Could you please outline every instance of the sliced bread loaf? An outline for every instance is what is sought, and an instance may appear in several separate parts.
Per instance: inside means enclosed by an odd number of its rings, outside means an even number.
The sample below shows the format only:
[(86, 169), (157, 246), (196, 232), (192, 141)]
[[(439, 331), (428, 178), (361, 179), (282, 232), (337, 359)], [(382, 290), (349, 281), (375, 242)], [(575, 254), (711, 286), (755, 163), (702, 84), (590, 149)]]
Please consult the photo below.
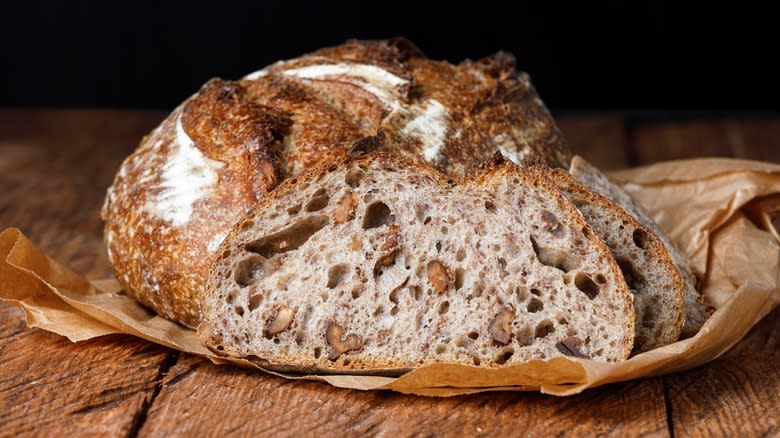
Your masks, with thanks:
[(563, 355), (617, 362), (630, 354), (634, 336), (634, 314), (630, 292), (606, 245), (594, 233), (571, 204), (539, 168), (520, 168), (508, 162), (496, 162), (457, 185), (447, 181), (433, 168), (378, 153), (340, 161), (285, 182), (254, 210), (247, 220), (235, 227), (221, 247), (213, 266), (199, 335), (203, 343), (218, 354), (249, 358), (271, 369), (303, 371), (392, 373), (436, 362), (475, 364), (491, 367)]
[(601, 172), (581, 157), (575, 156), (572, 160), (570, 171), (571, 175), (581, 183), (593, 190), (597, 191), (619, 205), (640, 222), (655, 233), (663, 242), (671, 255), (683, 281), (685, 306), (685, 320), (681, 337), (689, 337), (695, 335), (712, 312), (712, 308), (705, 303), (704, 298), (698, 288), (698, 280), (695, 270), (688, 259), (671, 241), (644, 209), (624, 190), (613, 183)]
[(679, 338), (684, 322), (683, 282), (674, 262), (663, 242), (654, 232), (636, 220), (622, 208), (603, 196), (578, 183), (570, 174), (561, 169), (550, 170), (550, 177), (567, 198), (577, 207), (596, 234), (605, 241), (616, 260), (634, 297), (634, 307), (636, 315), (636, 334), (634, 342), (634, 352), (642, 352), (674, 342)]

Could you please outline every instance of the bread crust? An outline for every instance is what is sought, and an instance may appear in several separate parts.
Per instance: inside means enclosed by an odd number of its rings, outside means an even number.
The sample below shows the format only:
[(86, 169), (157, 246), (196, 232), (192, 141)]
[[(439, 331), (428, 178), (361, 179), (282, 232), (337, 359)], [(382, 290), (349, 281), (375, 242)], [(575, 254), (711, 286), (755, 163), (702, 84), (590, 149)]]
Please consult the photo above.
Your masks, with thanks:
[(216, 248), (231, 226), (280, 182), (316, 166), (344, 157), (354, 148), (365, 150), (386, 150), (434, 165), (454, 178), (463, 177), (471, 164), (480, 162), (499, 150), (519, 161), (538, 155), (557, 166), (568, 166), (569, 155), (558, 130), (524, 74), (516, 74), (512, 56), (501, 53), (476, 62), (465, 61), (457, 66), (424, 58), (421, 51), (404, 39), (377, 41), (352, 41), (289, 61), (277, 63), (237, 81), (211, 80), (180, 106), (154, 130), (124, 162), (107, 194), (102, 212), (107, 250), (117, 278), (128, 294), (165, 317), (191, 327), (197, 326), (207, 269)]

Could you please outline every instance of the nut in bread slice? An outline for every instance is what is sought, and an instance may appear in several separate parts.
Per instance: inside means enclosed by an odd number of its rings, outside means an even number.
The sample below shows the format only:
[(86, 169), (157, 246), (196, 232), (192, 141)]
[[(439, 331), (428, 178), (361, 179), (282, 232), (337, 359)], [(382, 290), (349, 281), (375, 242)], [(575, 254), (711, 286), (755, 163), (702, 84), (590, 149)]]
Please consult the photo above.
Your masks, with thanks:
[(228, 236), (212, 269), (199, 335), (204, 344), (219, 354), (250, 358), (271, 369), (317, 372), (397, 372), (437, 362), (472, 364), (493, 367), (566, 354), (609, 362), (624, 359), (630, 353), (634, 336), (634, 315), (631, 296), (619, 269), (605, 244), (594, 234), (578, 212), (539, 168), (520, 168), (508, 162), (497, 163), (457, 185), (446, 180), (435, 169), (379, 153), (347, 159), (285, 182)]

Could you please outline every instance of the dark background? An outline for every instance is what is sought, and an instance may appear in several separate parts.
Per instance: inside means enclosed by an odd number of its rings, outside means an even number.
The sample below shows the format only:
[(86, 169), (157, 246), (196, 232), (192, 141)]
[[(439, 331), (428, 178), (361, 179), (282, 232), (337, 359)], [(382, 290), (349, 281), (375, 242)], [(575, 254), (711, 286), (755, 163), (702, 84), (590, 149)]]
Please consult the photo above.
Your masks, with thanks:
[(780, 94), (780, 35), (777, 16), (768, 9), (742, 2), (713, 2), (698, 6), (675, 1), (566, 3), (539, 0), (532, 2), (487, 2), (476, 0), (436, 4), (419, 1), (382, 0), (337, 5), (329, 2), (211, 2), (207, 3), (81, 2), (7, 2), (0, 11), (0, 47), (2, 54), (0, 106), (172, 108), (211, 77), (238, 78), (276, 60), (288, 58), (351, 38), (383, 38), (402, 35), (414, 41), (429, 57), (456, 62), (464, 58), (479, 58), (502, 49), (516, 54), (519, 68), (529, 73), (543, 99), (551, 108), (569, 110), (659, 109), (777, 111)]

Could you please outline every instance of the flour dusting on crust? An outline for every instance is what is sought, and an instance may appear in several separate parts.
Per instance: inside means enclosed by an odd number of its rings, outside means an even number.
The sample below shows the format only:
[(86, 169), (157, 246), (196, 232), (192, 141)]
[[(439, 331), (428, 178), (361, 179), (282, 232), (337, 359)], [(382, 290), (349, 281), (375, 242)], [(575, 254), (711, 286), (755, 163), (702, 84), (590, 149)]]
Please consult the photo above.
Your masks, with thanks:
[(334, 80), (348, 83), (357, 86), (374, 95), (390, 108), (395, 109), (401, 107), (401, 88), (410, 82), (405, 79), (397, 76), (378, 66), (361, 64), (326, 64), (322, 65), (314, 65), (282, 71), (280, 75), (313, 80)]
[(161, 173), (158, 193), (147, 198), (144, 209), (156, 217), (169, 222), (174, 226), (179, 226), (188, 222), (192, 214), (192, 207), (194, 203), (206, 195), (218, 180), (217, 170), (222, 167), (223, 163), (207, 158), (196, 146), (191, 138), (186, 134), (181, 123), (181, 115), (177, 119), (175, 128), (176, 134), (175, 140), (170, 145), (170, 151)]
[(418, 139), (422, 144), (423, 157), (428, 161), (432, 161), (436, 159), (443, 144), (448, 130), (448, 120), (449, 112), (443, 105), (434, 99), (430, 99), (424, 104), (422, 113), (410, 121), (401, 132), (402, 135), (409, 136)]

